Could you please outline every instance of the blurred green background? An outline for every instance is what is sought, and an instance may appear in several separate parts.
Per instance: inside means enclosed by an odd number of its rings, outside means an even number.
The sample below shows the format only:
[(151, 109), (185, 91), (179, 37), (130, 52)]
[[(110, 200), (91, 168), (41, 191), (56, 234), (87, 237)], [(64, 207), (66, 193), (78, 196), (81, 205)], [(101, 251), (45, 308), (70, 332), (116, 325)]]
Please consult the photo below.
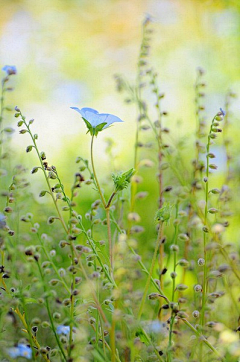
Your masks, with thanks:
[[(122, 95), (117, 93), (114, 74), (124, 74), (131, 83), (135, 81), (136, 67), (141, 37), (141, 24), (146, 14), (152, 15), (154, 30), (151, 51), (151, 64), (158, 71), (160, 82), (159, 87), (166, 95), (163, 101), (163, 108), (170, 113), (165, 125), (171, 129), (173, 141), (181, 136), (186, 141), (194, 142), (191, 137), (195, 129), (194, 84), (196, 77), (196, 68), (200, 66), (206, 70), (206, 114), (208, 122), (224, 103), (224, 98), (228, 88), (240, 94), (240, 1), (222, 0), (209, 1), (199, 0), (75, 0), (0, 0), (0, 57), (2, 66), (6, 64), (17, 66), (18, 74), (10, 80), (15, 87), (15, 92), (8, 95), (10, 104), (18, 105), (26, 116), (36, 120), (33, 126), (34, 132), (39, 134), (39, 147), (46, 152), (49, 162), (55, 164), (61, 171), (65, 183), (72, 183), (72, 174), (76, 169), (75, 160), (78, 155), (89, 159), (89, 137), (80, 116), (69, 106), (92, 107), (102, 112), (112, 113), (123, 119), (125, 123), (116, 125), (100, 134), (95, 143), (97, 158), (97, 166), (102, 175), (110, 173), (108, 158), (105, 154), (105, 137), (112, 137), (116, 145), (114, 162), (117, 169), (125, 169), (132, 166), (134, 139), (136, 120), (136, 107), (125, 103)], [(36, 161), (33, 154), (28, 155), (23, 152), (30, 141), (27, 135), (21, 136), (16, 131), (12, 143), (18, 151), (16, 157), (31, 169)], [(233, 151), (237, 157), (239, 149), (238, 142), (239, 136), (238, 123), (239, 113), (238, 100), (233, 105), (235, 117), (232, 127)], [(147, 151), (142, 150), (143, 158), (148, 157)], [(9, 117), (9, 121), (16, 124), (14, 117)]]

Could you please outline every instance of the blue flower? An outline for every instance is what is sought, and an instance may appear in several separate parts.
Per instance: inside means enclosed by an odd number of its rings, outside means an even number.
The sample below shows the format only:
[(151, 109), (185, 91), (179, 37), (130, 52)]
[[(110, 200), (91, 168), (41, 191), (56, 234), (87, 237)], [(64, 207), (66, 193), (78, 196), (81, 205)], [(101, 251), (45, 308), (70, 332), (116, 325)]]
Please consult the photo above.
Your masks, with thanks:
[(30, 347), (24, 344), (18, 344), (17, 347), (13, 347), (8, 349), (8, 353), (11, 358), (24, 357), (27, 359), (31, 359), (32, 357), (32, 351)]
[(76, 107), (70, 107), (70, 108), (75, 110), (79, 113), (80, 113), (91, 135), (93, 135), (97, 136), (98, 132), (103, 130), (103, 129), (107, 128), (112, 124), (116, 122), (123, 122), (121, 119), (113, 115), (105, 113), (100, 113), (94, 109), (85, 107), (85, 108), (80, 109)]
[(150, 322), (147, 326), (149, 333), (160, 334), (163, 336), (167, 336), (168, 335), (168, 331), (167, 324), (158, 320), (153, 320), (155, 321)]
[(6, 220), (5, 222), (6, 217), (1, 213), (0, 214), (0, 229), (3, 229), (6, 225)]
[(57, 331), (57, 334), (61, 334), (67, 336), (69, 335), (70, 331), (70, 326), (60, 325), (57, 327), (56, 333)]
[(223, 116), (227, 115), (226, 114), (225, 112), (221, 107), (220, 110)]
[(7, 75), (12, 75), (17, 73), (17, 70), (15, 66), (12, 66), (6, 65), (1, 69), (7, 73)]

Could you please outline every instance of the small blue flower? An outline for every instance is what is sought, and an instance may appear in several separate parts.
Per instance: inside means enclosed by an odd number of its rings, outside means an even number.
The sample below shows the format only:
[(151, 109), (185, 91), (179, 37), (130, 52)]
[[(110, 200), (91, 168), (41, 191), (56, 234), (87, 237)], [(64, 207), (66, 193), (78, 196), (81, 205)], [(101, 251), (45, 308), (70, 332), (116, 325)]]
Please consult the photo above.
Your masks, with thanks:
[(147, 327), (149, 332), (150, 333), (159, 334), (163, 336), (167, 336), (168, 335), (168, 331), (167, 324), (158, 320), (153, 320), (155, 321), (150, 322)]
[(226, 114), (225, 112), (221, 107), (220, 110), (223, 116), (227, 115)]
[(0, 214), (0, 229), (3, 229), (6, 225), (6, 220), (5, 222), (6, 218), (1, 212)]
[(80, 113), (91, 135), (93, 135), (97, 136), (98, 132), (103, 130), (103, 129), (107, 128), (112, 124), (116, 122), (123, 122), (121, 119), (113, 115), (104, 113), (100, 113), (94, 109), (85, 107), (85, 108), (80, 109), (76, 107), (70, 107), (70, 108), (75, 110), (79, 113)]
[(32, 351), (30, 347), (26, 345), (22, 344), (18, 344), (17, 347), (14, 347), (10, 348), (7, 350), (8, 354), (11, 358), (24, 357), (27, 359), (31, 359), (32, 357)]
[(70, 326), (59, 325), (57, 328), (56, 332), (58, 333), (56, 334), (61, 334), (67, 336), (69, 335), (70, 331)]
[(7, 75), (12, 75), (17, 73), (17, 70), (15, 66), (12, 66), (6, 65), (1, 69), (7, 73)]

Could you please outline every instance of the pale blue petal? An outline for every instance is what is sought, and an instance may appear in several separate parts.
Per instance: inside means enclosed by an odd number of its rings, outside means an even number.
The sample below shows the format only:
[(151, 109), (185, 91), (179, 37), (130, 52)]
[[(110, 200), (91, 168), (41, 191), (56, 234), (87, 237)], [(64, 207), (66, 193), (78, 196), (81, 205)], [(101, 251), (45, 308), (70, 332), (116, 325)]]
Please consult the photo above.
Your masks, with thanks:
[(105, 123), (106, 121), (107, 123), (108, 124), (103, 127), (105, 128), (109, 127), (112, 123), (119, 122), (123, 122), (119, 117), (109, 114), (101, 114), (99, 115), (105, 119)]
[(12, 358), (17, 358), (19, 356), (19, 352), (20, 352), (18, 347), (11, 347), (13, 348), (9, 348), (7, 351), (8, 355)]
[(57, 334), (62, 334), (67, 336), (70, 332), (70, 326), (59, 325), (57, 328)]
[(86, 107), (80, 109), (76, 107), (70, 107), (70, 108), (75, 110), (79, 113), (80, 113), (83, 118), (90, 123), (93, 128), (95, 128), (99, 125), (103, 123), (108, 123), (102, 128), (106, 128), (109, 127), (112, 123), (119, 122), (123, 122), (119, 117), (109, 114), (104, 114), (106, 113), (99, 114), (99, 112), (94, 109)]
[(19, 344), (18, 346), (20, 354), (18, 355), (24, 357), (28, 359), (31, 359), (32, 355), (32, 351), (31, 348), (23, 344)]
[(88, 111), (96, 114), (100, 113), (96, 110), (91, 108), (85, 107), (81, 109), (81, 111), (85, 112)]
[(75, 110), (79, 113), (80, 113), (83, 118), (85, 114), (84, 112), (81, 112), (83, 111), (76, 107), (69, 107), (74, 110)]
[(7, 352), (8, 354), (11, 358), (24, 357), (28, 359), (31, 359), (32, 357), (32, 352), (31, 348), (23, 344), (19, 344), (17, 347), (13, 347), (8, 349)]
[(84, 118), (93, 126), (91, 127), (96, 127), (99, 123), (99, 114), (94, 113), (86, 111), (85, 114)]
[(99, 113), (96, 110), (91, 108), (85, 107), (81, 109), (80, 109), (76, 107), (70, 107), (70, 108), (75, 110), (79, 113), (80, 113), (82, 117), (88, 121), (89, 123), (93, 125), (92, 122), (95, 123), (97, 119), (98, 118), (93, 118)]

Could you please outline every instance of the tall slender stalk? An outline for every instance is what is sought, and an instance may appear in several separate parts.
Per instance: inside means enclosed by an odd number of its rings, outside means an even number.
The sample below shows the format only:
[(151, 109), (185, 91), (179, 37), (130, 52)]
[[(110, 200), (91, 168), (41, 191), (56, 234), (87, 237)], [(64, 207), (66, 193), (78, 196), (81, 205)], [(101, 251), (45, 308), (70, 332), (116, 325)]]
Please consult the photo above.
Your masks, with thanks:
[(151, 265), (147, 280), (145, 286), (143, 294), (137, 317), (139, 321), (140, 320), (142, 315), (144, 306), (150, 283), (157, 257), (157, 252), (159, 251), (159, 247), (161, 240), (162, 230), (163, 226), (163, 222), (162, 221), (159, 225), (158, 233), (156, 242)]

